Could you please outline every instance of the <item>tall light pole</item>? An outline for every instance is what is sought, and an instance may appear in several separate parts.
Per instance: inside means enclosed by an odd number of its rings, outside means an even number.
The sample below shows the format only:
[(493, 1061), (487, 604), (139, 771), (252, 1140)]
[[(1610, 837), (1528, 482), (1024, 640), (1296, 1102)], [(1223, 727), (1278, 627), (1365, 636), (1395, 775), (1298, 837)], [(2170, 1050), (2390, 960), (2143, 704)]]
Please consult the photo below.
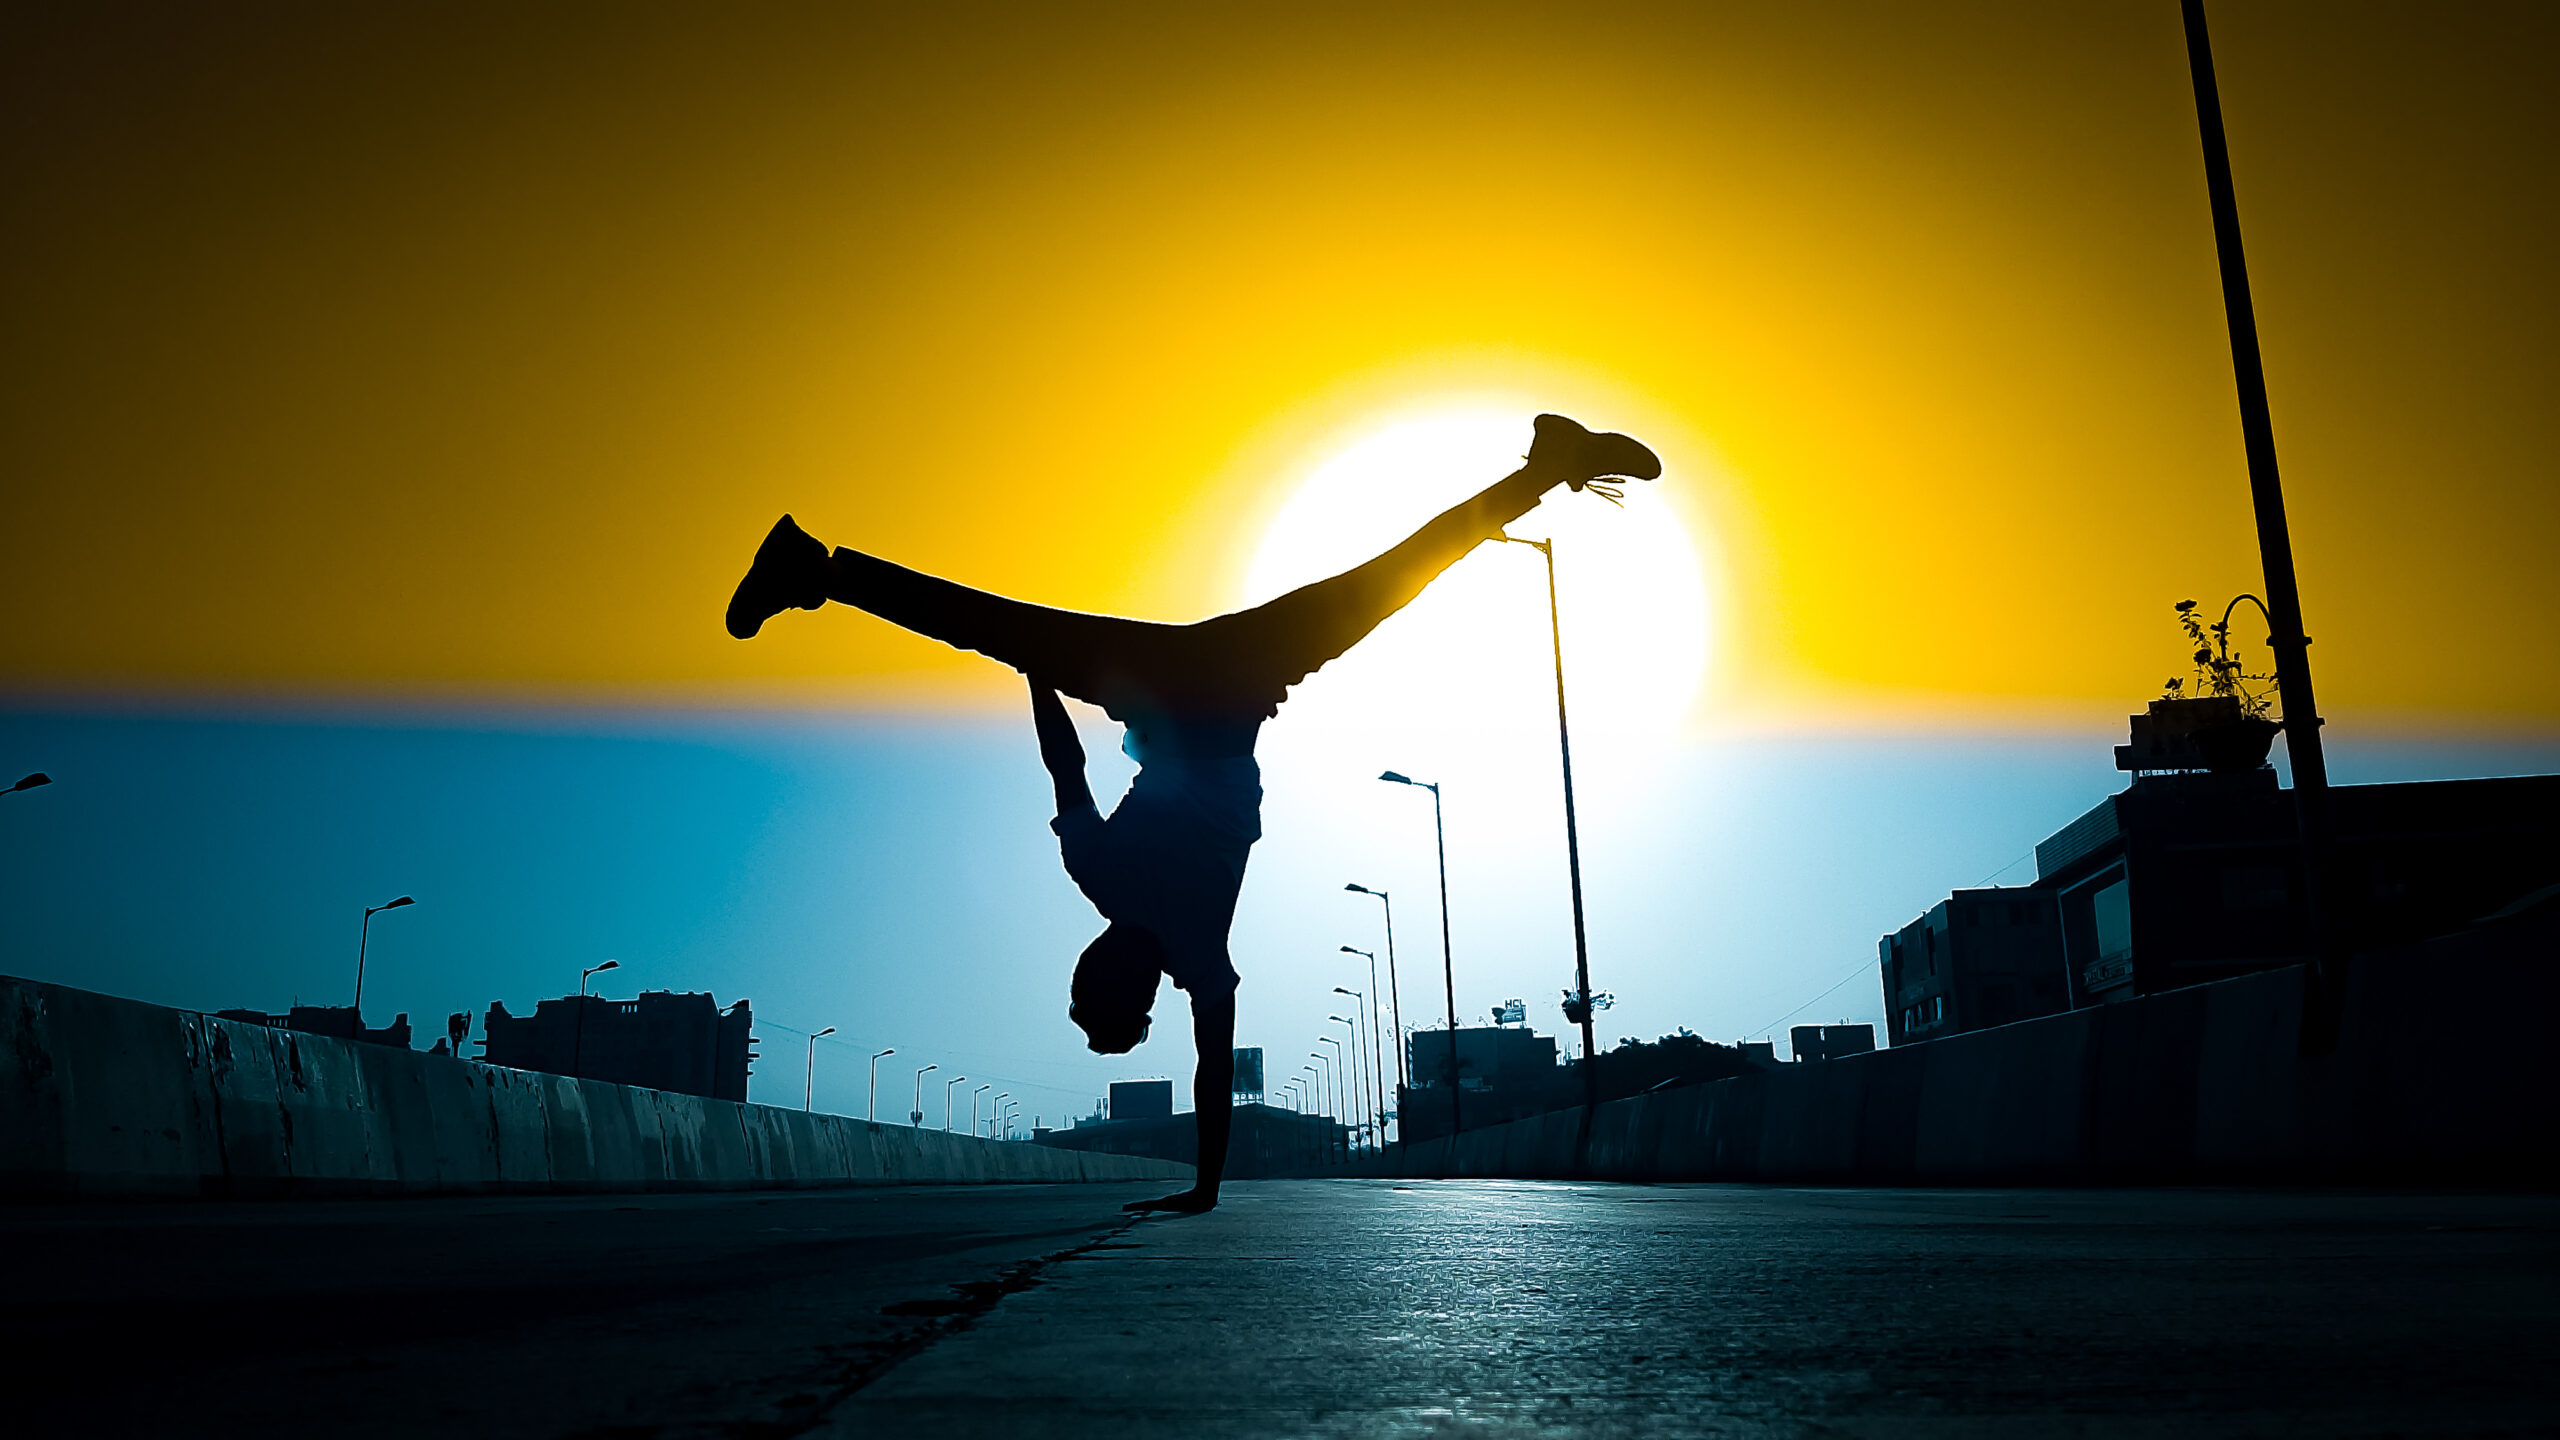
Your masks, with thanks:
[(2306, 911), (2314, 942), (2313, 964), (2307, 968), (2303, 1045), (2314, 1051), (2325, 1050), (2334, 1039), (2346, 949), (2323, 905), (2331, 829), (2325, 764), (2297, 585), (2226, 139), (2202, 0), (2182, 0), (2182, 13), (2204, 157), (2270, 623), (2269, 647), (2273, 654), (2304, 861)]
[(938, 1070), (938, 1062), (920, 1068), (915, 1073), (915, 1092), (910, 1115), (910, 1127), (920, 1127), (922, 1118), (921, 1105), (921, 1090), (922, 1078), (925, 1073)]
[(28, 773), (0, 794), (13, 794), (41, 787), (53, 783), (50, 776), (43, 771)]
[(591, 976), (619, 968), (619, 960), (609, 959), (601, 964), (582, 969), (577, 1013), (573, 1029), (573, 1077), (582, 1078), (583, 1024), (586, 1012), (587, 986)]
[(1390, 1018), (1396, 1043), (1393, 1047), (1398, 1064), (1399, 1091), (1410, 1086), (1410, 1078), (1404, 1046), (1405, 1031), (1401, 1021), (1400, 994), (1393, 941), (1392, 908), (1389, 892), (1352, 883), (1345, 886), (1346, 891), (1371, 895), (1381, 900), (1383, 906), (1391, 1013)]
[(814, 1072), (814, 1054), (815, 1044), (818, 1039), (837, 1033), (837, 1027), (829, 1026), (822, 1030), (811, 1034), (807, 1037), (807, 1058), (804, 1073), (804, 1113), (813, 1107)]
[(1572, 774), (1553, 541), (1521, 539), (1497, 533), (1495, 540), (1537, 548), (1545, 560), (1550, 600), (1551, 640), (1555, 674), (1560, 756), (1576, 966), (1576, 986), (1565, 1007), (1568, 1019), (1578, 1020), (1582, 1035), (1586, 1112), (1596, 1111), (1599, 1095), (1593, 1015), (1596, 1001), (1590, 986), (1583, 891), (1579, 865), (1578, 830)]
[(1000, 1092), (991, 1103), (990, 1124), (990, 1139), (999, 1138), (997, 1131), (1006, 1102), (1010, 1097), (1009, 1092)]
[(1329, 1035), (1319, 1035), (1318, 1041), (1334, 1048), (1330, 1058), (1330, 1079), (1333, 1090), (1335, 1112), (1344, 1122), (1346, 1151), (1350, 1143), (1353, 1103), (1346, 1103), (1345, 1047), (1340, 1040)]
[(979, 1132), (979, 1115), (980, 1097), (993, 1088), (991, 1083), (978, 1085), (972, 1096), (972, 1136), (977, 1139)]
[(895, 1047), (890, 1047), (874, 1053), (870, 1057), (868, 1094), (866, 1104), (866, 1121), (876, 1123), (877, 1060), (896, 1054)]
[[(1315, 1064), (1310, 1063), (1301, 1067), (1302, 1082), (1307, 1100), (1307, 1112), (1321, 1117), (1322, 1106), (1321, 1095), (1321, 1072)], [(1329, 1139), (1324, 1146), (1328, 1158), (1330, 1153)]]
[(1384, 1080), (1377, 1010), (1374, 999), (1376, 972), (1376, 956), (1346, 945), (1340, 948), (1345, 952), (1364, 956), (1369, 960), (1372, 985), (1369, 994), (1335, 987), (1336, 992), (1350, 995), (1365, 1007), (1370, 1040), (1372, 1094), (1377, 1103), (1378, 1142), (1382, 1149), (1385, 1143), (1385, 1127), (1387, 1116), (1384, 1106)]
[(1459, 1085), (1458, 1018), (1454, 995), (1454, 975), (1451, 954), (1448, 876), (1445, 847), (1445, 828), (1440, 787), (1437, 783), (1416, 781), (1396, 772), (1386, 771), (1379, 778), (1383, 781), (1428, 789), (1433, 795), (1443, 929), (1444, 974), (1449, 1030), (1448, 1080), (1450, 1092), (1453, 1137), (1462, 1127)]
[[(369, 922), (374, 915), (389, 910), (409, 906), (415, 903), (412, 897), (404, 895), (382, 905), (365, 908), (360, 934), (359, 963), (356, 978), (353, 1009), (354, 1026), (361, 1030), (361, 996), (365, 967), (366, 951), (369, 940)], [(27, 779), (41, 781), (41, 772)], [(27, 781), (21, 781), (18, 788), (27, 788)]]
[(1364, 1071), (1358, 1060), (1361, 1030), (1355, 1017), (1329, 1015), (1328, 1019), (1335, 1023), (1344, 1023), (1351, 1033), (1351, 1045), (1349, 1054), (1352, 1082), (1353, 1104), (1361, 1129), (1365, 1131), (1370, 1122), (1370, 1109), (1365, 1094)]
[(964, 1075), (958, 1075), (946, 1081), (945, 1129), (947, 1134), (952, 1131), (953, 1099), (954, 1086), (969, 1079)]

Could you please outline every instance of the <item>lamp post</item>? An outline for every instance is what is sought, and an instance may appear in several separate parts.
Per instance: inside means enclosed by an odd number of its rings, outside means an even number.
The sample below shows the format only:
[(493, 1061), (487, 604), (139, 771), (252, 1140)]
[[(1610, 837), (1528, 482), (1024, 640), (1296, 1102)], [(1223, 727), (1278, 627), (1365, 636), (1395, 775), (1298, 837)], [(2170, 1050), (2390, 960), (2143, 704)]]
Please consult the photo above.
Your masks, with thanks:
[(1349, 1144), (1357, 1149), (1357, 1138), (1366, 1126), (1366, 1103), (1357, 1060), (1358, 1033), (1356, 1021), (1348, 1017), (1328, 1014), (1329, 1023), (1343, 1023), (1351, 1032), (1352, 1038), (1348, 1046), (1335, 1039), (1337, 1064), (1347, 1064), (1349, 1068), (1347, 1084), (1346, 1117), (1349, 1127)]
[(53, 783), (50, 776), (43, 771), (28, 773), (0, 794), (13, 794), (44, 786)]
[(954, 1086), (969, 1079), (964, 1074), (946, 1081), (945, 1133), (952, 1132), (953, 1096)]
[(1394, 954), (1391, 899), (1389, 892), (1352, 883), (1345, 886), (1346, 891), (1371, 895), (1381, 900), (1384, 914), (1391, 1022), (1397, 1043), (1393, 1048), (1398, 1062), (1399, 1103), (1401, 1107), (1401, 1091), (1411, 1084), (1404, 1044), (1405, 1031), (1401, 1021), (1400, 991)]
[(1545, 560), (1550, 601), (1551, 640), (1555, 672), (1560, 756), (1576, 966), (1576, 987), (1565, 1008), (1569, 1019), (1578, 1020), (1582, 1035), (1586, 1125), (1599, 1097), (1593, 1015), (1596, 1002), (1590, 986), (1583, 889), (1579, 865), (1578, 830), (1572, 774), (1553, 541), (1521, 539), (1497, 533), (1495, 540), (1536, 548)]
[(814, 1070), (814, 1052), (816, 1040), (837, 1033), (836, 1027), (829, 1026), (822, 1030), (811, 1034), (807, 1038), (807, 1058), (804, 1073), (804, 1112), (810, 1111), (813, 1104)]
[(1359, 1059), (1362, 1031), (1356, 1015), (1349, 1017), (1329, 1015), (1329, 1020), (1347, 1025), (1351, 1032), (1349, 1059), (1352, 1082), (1354, 1110), (1358, 1112), (1359, 1126), (1365, 1134), (1375, 1122), (1376, 1110), (1374, 1099), (1367, 1094), (1366, 1072)]
[[(349, 1038), (359, 1038), (362, 1026), (361, 1015), (361, 999), (370, 921), (376, 913), (412, 905), (416, 902), (412, 897), (404, 895), (382, 905), (365, 908), (360, 931), (359, 963), (356, 979), (352, 1012), (352, 1023), (358, 1033)], [(19, 782), (18, 789), (29, 788), (29, 782), (50, 783), (39, 773)]]
[(922, 1078), (925, 1073), (938, 1070), (938, 1062), (920, 1068), (915, 1073), (915, 1091), (910, 1116), (911, 1127), (920, 1127), (922, 1118), (921, 1103), (921, 1090)]
[(876, 1123), (877, 1060), (897, 1053), (894, 1046), (874, 1053), (870, 1056), (868, 1094), (866, 1104), (866, 1121)]
[[(1311, 1063), (1301, 1067), (1301, 1080), (1307, 1100), (1307, 1112), (1321, 1117), (1321, 1073), (1315, 1064)], [(1329, 1141), (1325, 1146), (1326, 1154), (1330, 1152)]]
[(999, 1092), (990, 1106), (989, 1139), (1000, 1138), (997, 1132), (1006, 1101), (1010, 1098), (1009, 1092)]
[(1462, 1127), (1459, 1087), (1458, 1021), (1454, 993), (1454, 975), (1451, 955), (1448, 877), (1445, 848), (1445, 828), (1440, 787), (1437, 783), (1416, 781), (1396, 772), (1386, 771), (1379, 778), (1383, 781), (1428, 789), (1433, 794), (1443, 928), (1444, 975), (1449, 1028), (1448, 1080), (1450, 1092), (1453, 1137)]
[(1351, 1142), (1352, 1112), (1355, 1102), (1346, 1101), (1345, 1047), (1340, 1040), (1329, 1035), (1319, 1035), (1318, 1042), (1334, 1047), (1329, 1061), (1335, 1113), (1343, 1121), (1346, 1155)]
[(1373, 998), (1375, 985), (1375, 956), (1343, 945), (1344, 952), (1362, 955), (1370, 960), (1372, 990), (1367, 994), (1337, 986), (1334, 992), (1349, 995), (1360, 1003), (1367, 1022), (1371, 1057), (1371, 1091), (1375, 1108), (1378, 1144), (1382, 1150), (1385, 1142), (1384, 1078), (1376, 1008)]
[(2304, 1048), (2324, 1051), (2334, 1039), (2346, 949), (2322, 903), (2330, 836), (2328, 784), (2299, 596), (2225, 133), (2202, 0), (2182, 0), (2182, 11), (2208, 186), (2271, 631), (2268, 643), (2275, 665), (2304, 864), (2306, 911), (2314, 941), (2314, 961), (2306, 970), (2306, 1004), (2302, 1035)]
[(619, 968), (619, 960), (609, 959), (601, 964), (582, 970), (577, 1014), (573, 1030), (573, 1077), (582, 1078), (583, 1023), (587, 1009), (586, 1001), (588, 981), (592, 975)]
[(977, 1139), (979, 1132), (979, 1113), (980, 1097), (993, 1087), (991, 1083), (979, 1085), (972, 1095), (972, 1136)]

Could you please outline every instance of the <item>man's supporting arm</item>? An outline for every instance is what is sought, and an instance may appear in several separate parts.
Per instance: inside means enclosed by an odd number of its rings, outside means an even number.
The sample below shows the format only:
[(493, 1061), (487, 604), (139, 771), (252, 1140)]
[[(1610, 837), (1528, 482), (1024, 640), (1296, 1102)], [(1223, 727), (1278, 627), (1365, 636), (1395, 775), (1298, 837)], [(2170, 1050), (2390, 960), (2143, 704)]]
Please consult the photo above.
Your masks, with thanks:
[(1123, 1208), (1132, 1211), (1202, 1212), (1216, 1205), (1227, 1157), (1232, 1120), (1233, 1045), (1235, 1014), (1234, 992), (1194, 997), (1192, 1004), (1197, 1059), (1194, 1081), (1195, 1116), (1198, 1136), (1195, 1186), (1190, 1190), (1152, 1200), (1132, 1202)]
[(1086, 758), (1081, 742), (1056, 690), (1035, 677), (1030, 682), (1032, 711), (1043, 762), (1051, 777), (1059, 816), (1078, 808), (1092, 808), (1094, 803), (1085, 772)]

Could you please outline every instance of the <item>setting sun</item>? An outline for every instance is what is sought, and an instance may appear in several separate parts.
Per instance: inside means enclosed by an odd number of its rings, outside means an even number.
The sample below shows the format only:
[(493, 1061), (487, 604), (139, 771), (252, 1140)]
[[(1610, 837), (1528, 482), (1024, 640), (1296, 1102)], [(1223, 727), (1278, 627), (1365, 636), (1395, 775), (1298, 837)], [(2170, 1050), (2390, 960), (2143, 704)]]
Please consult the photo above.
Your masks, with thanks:
[[(1707, 569), (1663, 487), (1699, 483), (1674, 455), (1661, 482), (1628, 482), (1623, 509), (1589, 493), (1558, 492), (1510, 528), (1521, 539), (1554, 539), (1566, 664), (1576, 724), (1597, 733), (1662, 732), (1677, 726), (1695, 706), (1711, 660)], [(1320, 718), (1355, 724), (1416, 723), (1444, 733), (1550, 725), (1553, 683), (1542, 563), (1529, 547), (1486, 546), (1441, 577), (1423, 596), (1301, 690)], [(1236, 599), (1246, 605), (1358, 563), (1388, 546), (1431, 515), (1516, 468), (1530, 441), (1531, 406), (1483, 401), (1423, 406), (1351, 428), (1299, 481), (1263, 531)]]

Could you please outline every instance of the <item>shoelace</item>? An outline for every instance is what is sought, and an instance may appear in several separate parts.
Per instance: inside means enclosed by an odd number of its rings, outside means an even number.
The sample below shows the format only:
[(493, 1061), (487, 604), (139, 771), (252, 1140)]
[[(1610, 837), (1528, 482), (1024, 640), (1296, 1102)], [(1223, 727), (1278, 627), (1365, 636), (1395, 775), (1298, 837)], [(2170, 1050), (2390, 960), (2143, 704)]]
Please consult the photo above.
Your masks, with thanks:
[(1595, 477), (1568, 481), (1569, 488), (1576, 492), (1588, 490), (1615, 505), (1623, 508), (1623, 488), (1612, 482)]

